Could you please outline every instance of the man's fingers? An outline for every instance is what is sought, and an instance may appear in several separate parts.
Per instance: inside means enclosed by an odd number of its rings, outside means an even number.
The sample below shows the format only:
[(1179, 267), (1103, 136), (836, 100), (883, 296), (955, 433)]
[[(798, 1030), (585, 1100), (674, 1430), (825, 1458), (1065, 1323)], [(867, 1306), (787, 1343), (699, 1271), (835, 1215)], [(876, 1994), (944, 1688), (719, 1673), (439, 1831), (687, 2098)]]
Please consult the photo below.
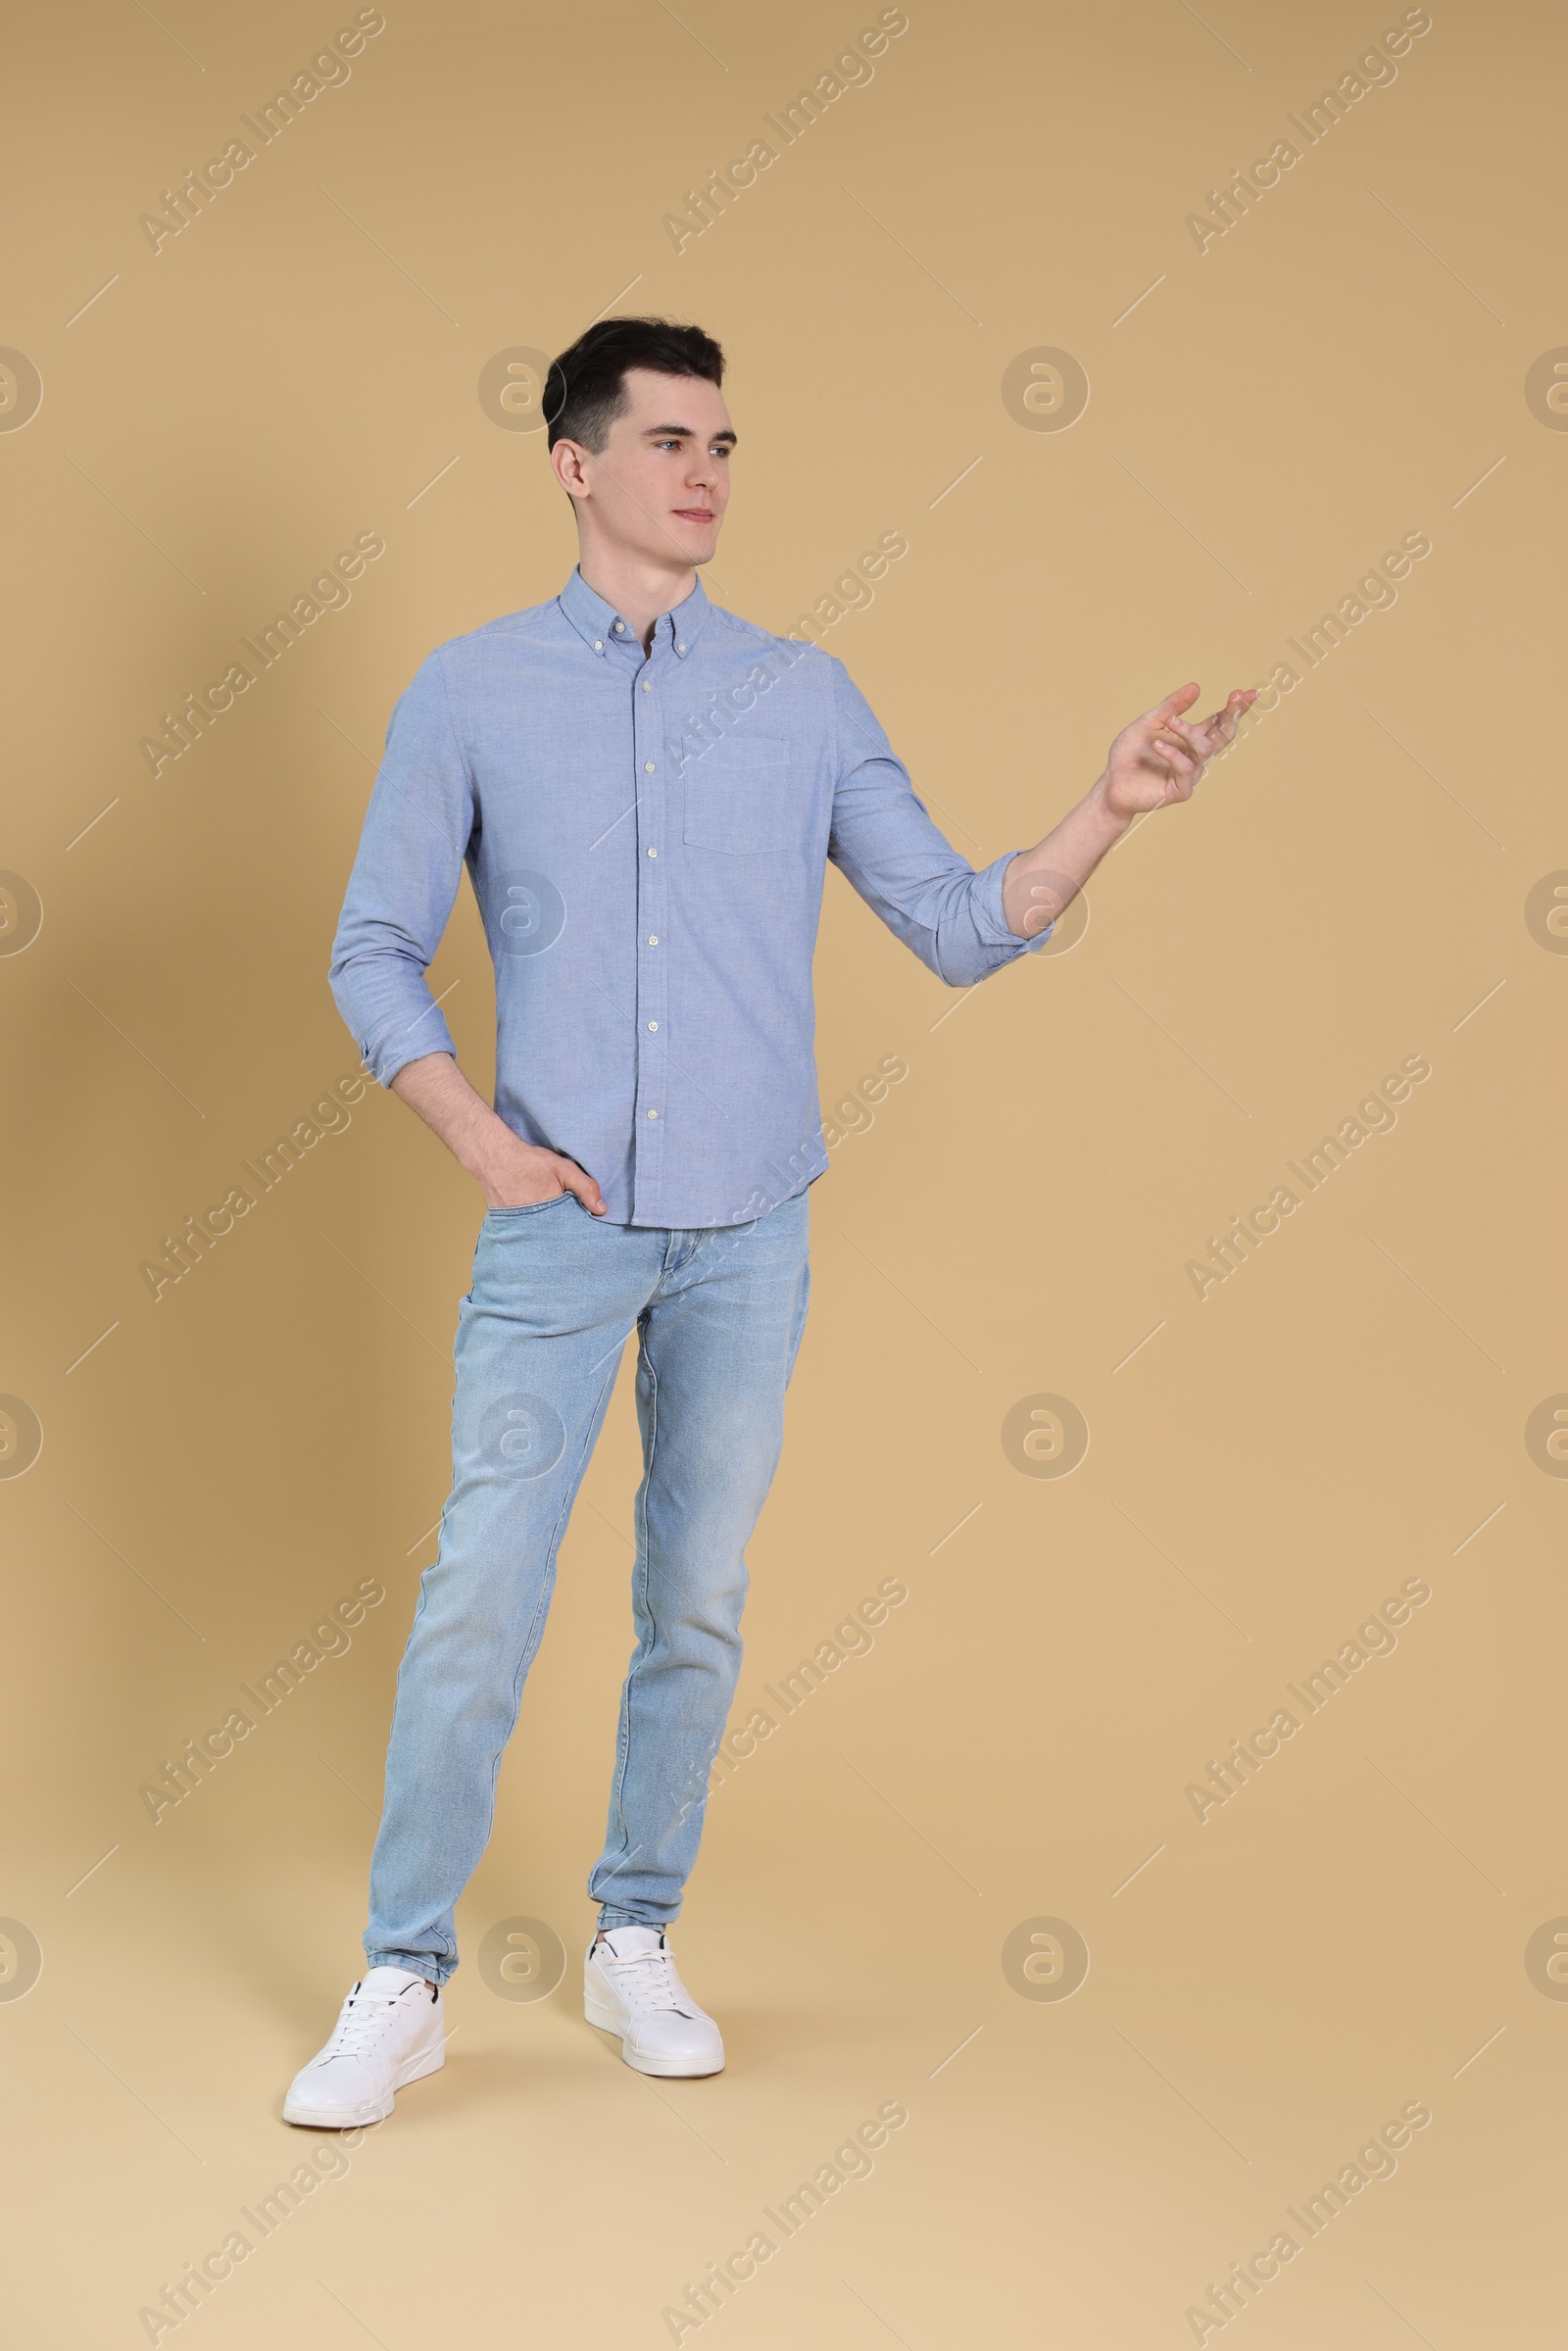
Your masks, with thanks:
[(1227, 743), (1233, 739), (1241, 718), (1256, 697), (1256, 689), (1233, 690), (1224, 707), (1204, 722), (1203, 731), (1211, 736), (1214, 741)]
[(1205, 759), (1215, 751), (1233, 740), (1241, 718), (1255, 697), (1255, 690), (1234, 690), (1223, 707), (1199, 723), (1174, 719), (1155, 722), (1155, 734), (1175, 735), (1187, 744), (1200, 761)]
[(1172, 719), (1189, 709), (1199, 696), (1200, 688), (1197, 682), (1190, 682), (1169, 695), (1157, 706), (1144, 715), (1153, 720), (1160, 721)]
[(1176, 742), (1200, 759), (1205, 754), (1207, 747), (1201, 727), (1176, 720), (1157, 723), (1153, 730), (1154, 739)]
[(605, 1204), (597, 1181), (573, 1161), (562, 1161), (559, 1171), (564, 1190), (572, 1191), (588, 1210), (597, 1215), (605, 1213)]
[(1195, 768), (1201, 763), (1203, 752), (1184, 734), (1171, 729), (1159, 729), (1152, 739), (1152, 748), (1155, 756), (1178, 769)]
[[(1162, 703), (1144, 714), (1145, 719), (1157, 725), (1181, 718), (1198, 698), (1200, 689), (1196, 682), (1190, 682), (1166, 697)], [(1223, 722), (1237, 720), (1256, 698), (1256, 689), (1232, 690), (1224, 707), (1202, 722), (1189, 722), (1207, 732)]]

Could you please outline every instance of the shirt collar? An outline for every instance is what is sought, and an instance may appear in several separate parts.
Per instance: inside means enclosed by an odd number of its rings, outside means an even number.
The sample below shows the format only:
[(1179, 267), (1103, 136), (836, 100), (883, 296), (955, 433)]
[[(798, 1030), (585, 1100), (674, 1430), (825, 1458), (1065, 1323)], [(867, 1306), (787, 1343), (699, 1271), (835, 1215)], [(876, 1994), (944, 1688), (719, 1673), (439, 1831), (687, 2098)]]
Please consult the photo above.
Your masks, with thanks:
[[(591, 650), (603, 658), (611, 644), (618, 638), (635, 646), (638, 642), (628, 622), (616, 627), (622, 616), (584, 581), (579, 568), (574, 568), (558, 601), (565, 616)], [(712, 609), (699, 576), (689, 596), (669, 613), (661, 615), (656, 624), (654, 644), (664, 642), (683, 660), (692, 653)]]

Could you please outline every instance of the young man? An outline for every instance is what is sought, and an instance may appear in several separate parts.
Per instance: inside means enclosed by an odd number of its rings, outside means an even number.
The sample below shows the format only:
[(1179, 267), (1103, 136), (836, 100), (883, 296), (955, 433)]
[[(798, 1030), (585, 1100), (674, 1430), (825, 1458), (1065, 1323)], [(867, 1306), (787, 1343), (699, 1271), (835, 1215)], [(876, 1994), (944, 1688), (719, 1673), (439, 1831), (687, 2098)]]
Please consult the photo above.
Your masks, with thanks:
[[(585, 1962), (585, 2012), (645, 2074), (701, 2076), (722, 2068), (720, 2031), (681, 1984), (666, 1937), (697, 1852), (709, 1774), (736, 1686), (748, 1541), (780, 1456), (784, 1397), (808, 1307), (808, 1188), (825, 1169), (812, 1043), (811, 958), (827, 860), (944, 982), (966, 987), (1044, 943), (1054, 917), (1139, 813), (1184, 799), (1251, 698), (1240, 692), (1202, 725), (1183, 721), (1199, 690), (1186, 685), (1118, 734), (1099, 781), (1039, 845), (975, 872), (939, 833), (840, 661), (710, 606), (697, 575), (719, 539), (736, 438), (721, 394), (723, 354), (698, 327), (613, 318), (590, 328), (552, 367), (545, 394), (551, 463), (575, 511), (580, 561), (559, 596), (448, 642), (424, 662), (395, 710), (336, 937), (330, 984), (368, 1066), (425, 1120), (474, 1178), (487, 1204), (456, 1338), (452, 1489), (399, 1675), (365, 1943), (368, 1966), (321, 2052), (296, 2077), (283, 2111), (295, 2123), (349, 2128), (390, 2113), (395, 2090), (442, 2065), (442, 1985), (458, 1964), (453, 1910), (489, 1841), (498, 1770), (544, 1624), (561, 1541), (632, 1330), (645, 1472), (635, 1500), (634, 1650), (623, 1690), (605, 1849), (588, 1880), (600, 1921)], [(467, 865), (496, 969), (496, 1107), (468, 1085), (426, 978)]]

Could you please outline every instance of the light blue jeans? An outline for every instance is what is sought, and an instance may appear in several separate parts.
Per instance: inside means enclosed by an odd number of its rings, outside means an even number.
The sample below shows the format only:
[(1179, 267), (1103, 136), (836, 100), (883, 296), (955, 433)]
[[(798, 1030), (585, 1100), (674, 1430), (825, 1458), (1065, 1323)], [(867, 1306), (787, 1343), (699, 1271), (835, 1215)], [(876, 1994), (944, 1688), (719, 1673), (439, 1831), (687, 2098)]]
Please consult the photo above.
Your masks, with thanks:
[(754, 1220), (720, 1228), (673, 1229), (616, 1225), (591, 1215), (573, 1196), (485, 1214), (456, 1336), (452, 1489), (398, 1677), (381, 1823), (371, 1862), (368, 1959), (446, 1980), (458, 1964), (454, 1910), (491, 1836), (497, 1776), (548, 1613), (561, 1540), (607, 1409), (625, 1340), (638, 1331), (636, 1396), (645, 1466), (636, 1497), (632, 1599), (636, 1641), (622, 1695), (606, 1846), (587, 1883), (605, 1925), (664, 1925), (676, 1916), (701, 1837), (709, 1774), (732, 1700), (742, 1653), (739, 1626), (747, 1586), (744, 1549), (770, 1487), (781, 1449), (784, 1396), (805, 1323), (809, 1284), (808, 1195), (804, 1192)]

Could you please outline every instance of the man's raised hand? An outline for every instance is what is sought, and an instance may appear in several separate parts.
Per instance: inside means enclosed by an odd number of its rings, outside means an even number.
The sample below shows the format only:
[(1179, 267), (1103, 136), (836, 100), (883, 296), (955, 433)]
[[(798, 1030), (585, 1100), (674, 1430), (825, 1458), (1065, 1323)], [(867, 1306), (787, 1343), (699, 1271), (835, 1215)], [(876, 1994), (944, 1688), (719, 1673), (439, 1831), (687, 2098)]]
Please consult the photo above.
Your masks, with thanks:
[(1256, 689), (1232, 690), (1223, 708), (1201, 722), (1188, 723), (1183, 716), (1200, 695), (1198, 683), (1188, 683), (1124, 728), (1111, 745), (1102, 781), (1102, 796), (1108, 811), (1124, 820), (1190, 797), (1210, 756), (1233, 740), (1240, 718), (1255, 698)]

